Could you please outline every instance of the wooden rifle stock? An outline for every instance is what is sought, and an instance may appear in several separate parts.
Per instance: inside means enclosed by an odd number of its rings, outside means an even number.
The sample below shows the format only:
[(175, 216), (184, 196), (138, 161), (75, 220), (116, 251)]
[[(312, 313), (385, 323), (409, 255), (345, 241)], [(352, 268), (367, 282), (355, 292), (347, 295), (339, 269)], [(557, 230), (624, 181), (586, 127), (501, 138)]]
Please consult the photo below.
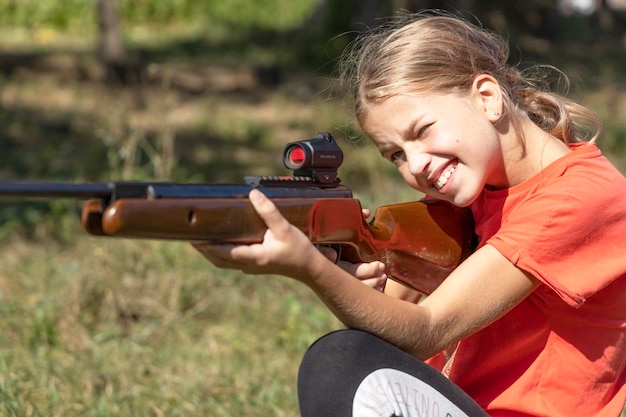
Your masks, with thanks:
[[(352, 198), (275, 198), (274, 202), (286, 219), (305, 234), (315, 244), (341, 246), (341, 259), (352, 262), (367, 262), (379, 260), (386, 264), (388, 277), (429, 295), (474, 248), (473, 224), (469, 210), (461, 209), (440, 201), (422, 201), (383, 206), (376, 210), (372, 221), (368, 222), (363, 218), (360, 202)], [(100, 200), (89, 200), (83, 209), (82, 226), (88, 233), (108, 236), (250, 244), (262, 242), (266, 227), (246, 198), (178, 199), (122, 199), (114, 201), (102, 211)]]

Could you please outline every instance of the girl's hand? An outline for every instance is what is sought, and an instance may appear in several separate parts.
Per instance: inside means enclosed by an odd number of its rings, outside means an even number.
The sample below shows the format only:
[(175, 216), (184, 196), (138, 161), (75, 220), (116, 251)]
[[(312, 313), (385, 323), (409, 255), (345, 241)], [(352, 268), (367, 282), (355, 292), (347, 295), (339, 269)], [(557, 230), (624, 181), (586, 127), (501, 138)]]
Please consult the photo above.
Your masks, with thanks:
[[(375, 261), (368, 264), (350, 264), (346, 262), (340, 261), (340, 266), (347, 271), (359, 279), (365, 284), (380, 291), (384, 291), (387, 283), (387, 275), (384, 273), (386, 268), (385, 264), (379, 261)], [(363, 218), (366, 220), (371, 216), (371, 210), (365, 207), (362, 211)], [(352, 267), (347, 265), (353, 265)]]
[[(382, 291), (387, 278), (384, 264), (378, 261), (354, 264), (337, 259), (337, 253), (332, 248), (325, 246), (315, 247), (301, 231), (289, 223), (281, 214), (272, 201), (257, 190), (251, 190), (249, 197), (252, 205), (268, 227), (262, 243), (249, 245), (242, 245), (224, 244), (218, 245), (198, 242), (191, 245), (218, 268), (238, 269), (249, 274), (279, 274), (305, 281), (310, 271), (314, 270), (319, 263), (329, 261), (335, 263), (351, 275), (359, 279), (368, 286)], [(364, 209), (364, 215), (368, 217), (369, 211)]]
[[(385, 273), (385, 264), (379, 261), (374, 261), (370, 263), (359, 263), (355, 264), (337, 259), (338, 253), (331, 247), (322, 245), (317, 248), (330, 260), (350, 274), (361, 280), (361, 282), (370, 287), (384, 292), (387, 280), (387, 276)], [(370, 209), (364, 208), (362, 211), (363, 218), (367, 220), (371, 214)]]
[(387, 276), (385, 273), (385, 266), (381, 261), (376, 261), (369, 263), (361, 263), (355, 264), (343, 261), (340, 261), (336, 264), (347, 272), (359, 279), (364, 284), (379, 291), (384, 291), (387, 280)]
[(249, 195), (251, 203), (268, 228), (263, 238), (263, 242), (258, 244), (244, 245), (197, 243), (192, 244), (197, 250), (217, 267), (222, 268), (238, 269), (249, 274), (280, 274), (304, 281), (321, 262), (328, 262), (301, 231), (289, 223), (282, 215), (271, 200), (257, 190), (252, 190)]
[(361, 280), (361, 282), (370, 287), (383, 292), (387, 280), (387, 276), (385, 273), (385, 264), (379, 261), (375, 261), (368, 263), (352, 263), (345, 261), (337, 260), (338, 253), (332, 247), (321, 245), (317, 248), (322, 254), (332, 262), (336, 264), (351, 275)]

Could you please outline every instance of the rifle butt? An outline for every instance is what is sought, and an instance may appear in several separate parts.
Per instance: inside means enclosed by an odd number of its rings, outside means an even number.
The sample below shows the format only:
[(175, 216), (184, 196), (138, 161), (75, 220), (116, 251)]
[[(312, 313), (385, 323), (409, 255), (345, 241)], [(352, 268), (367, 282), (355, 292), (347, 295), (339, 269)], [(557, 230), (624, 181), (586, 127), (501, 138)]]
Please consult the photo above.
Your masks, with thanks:
[(343, 259), (353, 262), (379, 260), (386, 264), (386, 273), (393, 280), (427, 295), (433, 292), (461, 262), (469, 256), (475, 248), (476, 242), (472, 215), (469, 209), (456, 207), (444, 201), (430, 200), (422, 200), (413, 202), (382, 206), (377, 209), (369, 226), (374, 231), (376, 251), (372, 260), (356, 252), (357, 247), (347, 247), (342, 255)]

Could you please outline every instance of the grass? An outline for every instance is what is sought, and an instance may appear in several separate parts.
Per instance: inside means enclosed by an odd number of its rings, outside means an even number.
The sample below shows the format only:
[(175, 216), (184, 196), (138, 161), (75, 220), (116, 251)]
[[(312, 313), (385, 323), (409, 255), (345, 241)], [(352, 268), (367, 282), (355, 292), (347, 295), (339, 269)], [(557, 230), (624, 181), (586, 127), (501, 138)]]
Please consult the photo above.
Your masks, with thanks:
[(102, 239), (79, 236), (71, 245), (26, 243), (17, 239), (7, 245), (0, 261), (1, 310), (4, 318), (0, 325), (0, 407), (5, 415), (85, 416), (148, 415), (228, 416), (251, 415), (297, 416), (294, 388), (298, 361), (304, 350), (316, 338), (340, 325), (307, 289), (280, 277), (252, 277), (211, 268), (193, 249), (182, 243)]

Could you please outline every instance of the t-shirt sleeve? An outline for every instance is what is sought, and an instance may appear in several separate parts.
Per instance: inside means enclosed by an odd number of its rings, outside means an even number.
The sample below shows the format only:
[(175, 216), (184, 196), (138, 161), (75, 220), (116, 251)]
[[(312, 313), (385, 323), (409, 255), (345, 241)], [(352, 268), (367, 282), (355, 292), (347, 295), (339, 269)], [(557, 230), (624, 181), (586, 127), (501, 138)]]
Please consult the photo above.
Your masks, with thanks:
[[(493, 246), (518, 267), (532, 274), (555, 291), (562, 299), (572, 306), (580, 306), (588, 298), (624, 274), (626, 270), (626, 202), (623, 177), (613, 175), (611, 171), (604, 174), (594, 175), (588, 172), (584, 175), (564, 175), (546, 187), (529, 196), (517, 205), (502, 222), (500, 229), (485, 242)], [(592, 194), (584, 190), (595, 190)]]

